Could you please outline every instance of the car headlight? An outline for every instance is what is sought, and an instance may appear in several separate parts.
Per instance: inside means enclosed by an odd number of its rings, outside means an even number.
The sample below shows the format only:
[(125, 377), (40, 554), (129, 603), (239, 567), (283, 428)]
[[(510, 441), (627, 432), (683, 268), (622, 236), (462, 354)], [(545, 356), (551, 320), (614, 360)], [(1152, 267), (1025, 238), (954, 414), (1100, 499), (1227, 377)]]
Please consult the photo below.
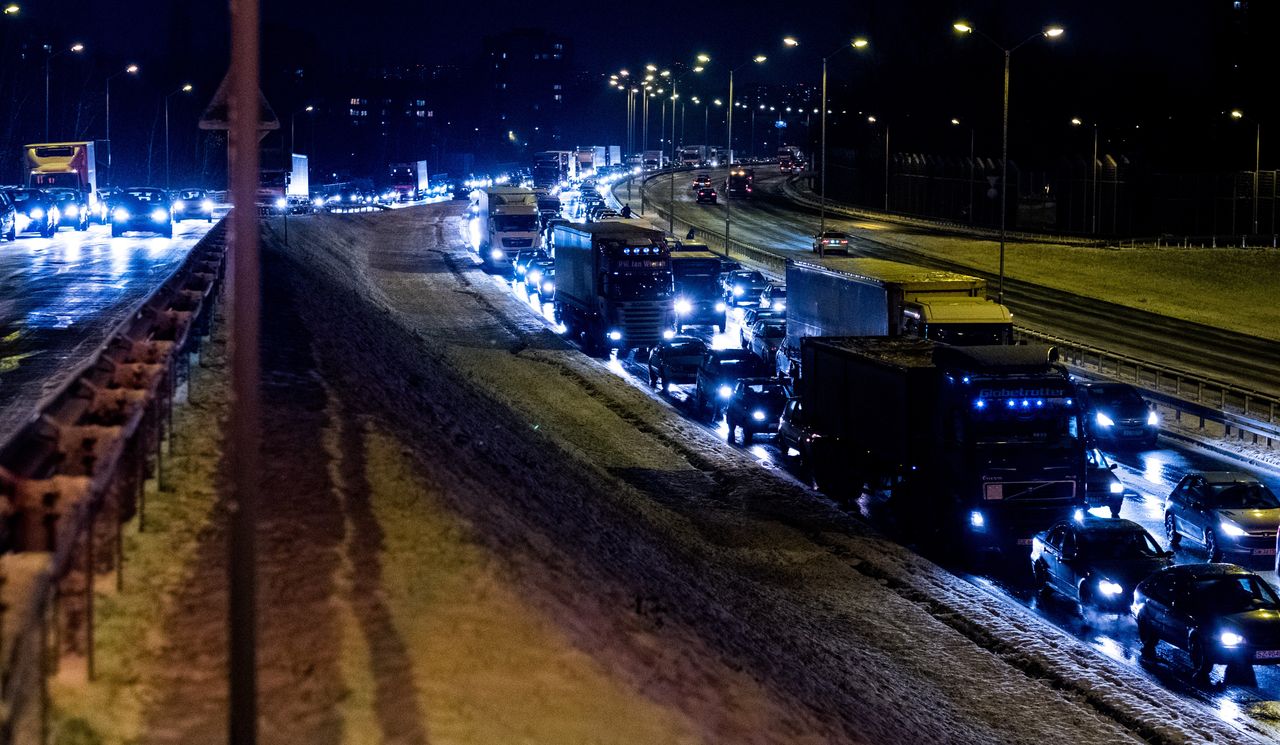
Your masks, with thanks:
[(664, 340), (669, 340), (675, 338), (675, 331), (671, 329), (664, 330), (662, 335)]
[(543, 293), (550, 293), (554, 291), (554, 284), (549, 281), (543, 283), (542, 288)]
[(752, 412), (752, 418), (756, 421), (764, 421), (766, 417), (765, 413), (763, 411), (757, 410)]
[(985, 518), (982, 512), (978, 511), (972, 511), (969, 516), (969, 523), (972, 528), (981, 529), (985, 527)]
[(541, 280), (541, 276), (542, 274), (540, 270), (526, 271), (526, 277), (527, 281), (531, 283), (537, 285)]
[(1117, 583), (1103, 578), (1098, 584), (1099, 591), (1104, 595), (1113, 597), (1119, 595), (1123, 592), (1123, 587)]
[(1076, 509), (1073, 514), (1073, 520), (1081, 523), (1084, 521), (1086, 513), (1083, 509)]
[(1226, 535), (1233, 537), (1241, 537), (1247, 535), (1246, 531), (1233, 523), (1222, 521), (1219, 526), (1221, 531)]
[(727, 309), (727, 305), (723, 302), (717, 302), (714, 309), (718, 312), (725, 312)]
[(78, 209), (76, 205), (72, 204), (66, 206), (64, 210), (64, 215), (70, 217), (74, 217), (78, 216)]
[[(312, 202), (315, 207), (321, 207), (324, 205), (324, 201), (322, 198), (318, 197), (314, 199), (313, 198)], [(208, 206), (205, 211), (212, 211), (212, 202), (205, 202)]]
[(725, 385), (721, 385), (718, 391), (720, 398), (728, 399), (732, 396), (733, 390), (731, 386)]
[(744, 293), (744, 289), (740, 286), (735, 286), (732, 291), (732, 294), (736, 297), (741, 297)]
[(119, 207), (113, 211), (112, 216), (113, 220), (120, 222), (128, 221), (130, 218), (130, 214), (126, 209)]
[(37, 207), (33, 208), (29, 211), (29, 215), (31, 219), (36, 220), (43, 218), (45, 215), (45, 211), (41, 208)]
[(1114, 422), (1107, 414), (1098, 411), (1095, 415), (1095, 420), (1099, 427), (1110, 427), (1114, 426)]
[(150, 215), (152, 221), (159, 223), (162, 222), (166, 222), (170, 219), (170, 215), (168, 211), (164, 209), (154, 209)]
[(279, 209), (284, 209), (287, 205), (287, 200), (284, 198), (279, 198), (275, 200), (275, 207)]
[(785, 301), (779, 300), (775, 300), (772, 304), (772, 309), (777, 311), (781, 311), (785, 310), (786, 306)]
[(1109, 490), (1111, 494), (1123, 494), (1123, 485), (1117, 481), (1109, 484)]
[(1160, 422), (1160, 419), (1158, 415), (1155, 411), (1151, 411), (1148, 415), (1146, 422), (1148, 426), (1153, 426), (1151, 427), (1159, 426)]
[(184, 201), (178, 200), (173, 203), (173, 209), (177, 211), (181, 211), (185, 210), (186, 206)]
[(1230, 631), (1223, 631), (1219, 636), (1219, 640), (1224, 647), (1236, 647), (1245, 642), (1244, 637), (1237, 633)]
[(492, 249), (490, 255), (493, 260), (496, 261), (503, 259), (504, 253), (499, 249)]
[(202, 201), (201, 206), (202, 211), (210, 213), (214, 210), (214, 202), (210, 199), (206, 199)]
[(690, 314), (693, 310), (692, 305), (688, 300), (682, 298), (676, 300), (674, 304), (674, 309), (677, 314), (684, 315)]

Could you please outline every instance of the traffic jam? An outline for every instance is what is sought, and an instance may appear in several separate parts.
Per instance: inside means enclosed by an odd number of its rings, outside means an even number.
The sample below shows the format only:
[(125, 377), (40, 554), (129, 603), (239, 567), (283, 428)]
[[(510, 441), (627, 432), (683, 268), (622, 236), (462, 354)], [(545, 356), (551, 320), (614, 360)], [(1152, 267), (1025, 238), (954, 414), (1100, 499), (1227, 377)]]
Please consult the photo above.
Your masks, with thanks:
[[(784, 277), (723, 257), (689, 236), (676, 237), (609, 206), (609, 188), (629, 173), (605, 171), (562, 188), (486, 187), (471, 193), (466, 239), (483, 268), (505, 284), (551, 327), (617, 373), (754, 456), (761, 466), (781, 471), (1000, 598), (1019, 603), (1118, 661), (1141, 667), (1173, 689), (1216, 705), (1228, 716), (1280, 687), (1271, 665), (1280, 664), (1280, 598), (1274, 588), (1280, 507), (1274, 474), (1162, 435), (1161, 413), (1130, 384), (1073, 376), (1050, 347), (1013, 343), (1012, 315), (987, 297), (982, 279), (857, 255), (855, 239), (834, 229), (813, 237), (813, 259), (789, 259)], [(710, 175), (698, 174), (688, 187), (697, 203), (716, 204)]]

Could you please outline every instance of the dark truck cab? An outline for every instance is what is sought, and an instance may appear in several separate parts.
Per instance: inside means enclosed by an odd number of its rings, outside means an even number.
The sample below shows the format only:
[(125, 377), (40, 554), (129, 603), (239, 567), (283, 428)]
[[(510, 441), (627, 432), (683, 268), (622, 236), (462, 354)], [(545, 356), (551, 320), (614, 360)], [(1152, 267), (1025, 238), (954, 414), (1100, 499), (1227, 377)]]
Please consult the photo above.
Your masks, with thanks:
[(723, 332), (726, 322), (727, 309), (723, 300), (719, 280), (722, 265), (721, 258), (700, 246), (694, 250), (691, 243), (683, 250), (673, 251), (671, 255), (675, 294), (674, 304), (676, 332), (681, 333), (684, 328), (692, 326), (714, 326), (718, 332)]
[(815, 437), (810, 464), (820, 487), (837, 497), (856, 501), (869, 516), (915, 536), (941, 537), (944, 543), (980, 549), (1030, 547), (1032, 536), (1085, 508), (1085, 440), (1072, 385), (1053, 348), (1039, 345), (1015, 346), (952, 347), (929, 340), (879, 337), (807, 337), (802, 340), (803, 371), (800, 390)]

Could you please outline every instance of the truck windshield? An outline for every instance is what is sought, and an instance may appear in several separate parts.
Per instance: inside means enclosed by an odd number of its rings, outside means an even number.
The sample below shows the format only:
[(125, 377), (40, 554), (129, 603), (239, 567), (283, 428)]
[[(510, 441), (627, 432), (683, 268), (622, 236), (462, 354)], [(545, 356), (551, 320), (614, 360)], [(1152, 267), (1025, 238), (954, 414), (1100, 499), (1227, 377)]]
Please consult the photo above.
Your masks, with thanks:
[(1079, 421), (1074, 406), (1067, 404), (1065, 399), (1031, 399), (997, 399), (975, 402), (964, 437), (972, 444), (983, 445), (1007, 443), (1048, 444), (1064, 447), (1074, 447), (1080, 439)]
[(494, 229), (499, 232), (537, 232), (537, 215), (498, 215), (493, 218)]
[(1009, 344), (1011, 340), (1011, 331), (1009, 325), (998, 323), (987, 324), (938, 324), (927, 326), (926, 338), (956, 346), (971, 346)]
[(32, 187), (37, 188), (59, 187), (78, 188), (80, 184), (81, 177), (79, 173), (73, 172), (66, 173), (51, 173), (33, 174), (31, 180)]
[(612, 298), (623, 300), (629, 299), (660, 298), (669, 296), (672, 291), (672, 281), (670, 272), (665, 270), (633, 270), (629, 271), (615, 272), (610, 278), (608, 295)]
[(717, 279), (714, 275), (687, 275), (683, 276), (676, 276), (675, 283), (678, 291), (696, 297), (716, 297), (720, 295), (720, 289)]

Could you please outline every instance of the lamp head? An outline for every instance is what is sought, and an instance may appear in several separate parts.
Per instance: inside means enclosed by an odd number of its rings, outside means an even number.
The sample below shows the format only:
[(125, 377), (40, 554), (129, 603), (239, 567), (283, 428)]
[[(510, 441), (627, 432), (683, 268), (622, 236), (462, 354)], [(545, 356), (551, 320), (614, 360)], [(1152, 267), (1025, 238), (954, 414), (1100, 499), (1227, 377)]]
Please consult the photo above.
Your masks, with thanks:
[(964, 21), (960, 21), (953, 23), (953, 27), (957, 32), (969, 34), (973, 33), (974, 29), (970, 24)]
[(865, 48), (869, 45), (869, 41), (864, 38), (855, 38), (851, 43), (852, 47), (856, 49), (861, 49)]
[(1053, 39), (1060, 37), (1065, 33), (1065, 29), (1059, 26), (1052, 26), (1045, 29), (1043, 33), (1046, 38)]

